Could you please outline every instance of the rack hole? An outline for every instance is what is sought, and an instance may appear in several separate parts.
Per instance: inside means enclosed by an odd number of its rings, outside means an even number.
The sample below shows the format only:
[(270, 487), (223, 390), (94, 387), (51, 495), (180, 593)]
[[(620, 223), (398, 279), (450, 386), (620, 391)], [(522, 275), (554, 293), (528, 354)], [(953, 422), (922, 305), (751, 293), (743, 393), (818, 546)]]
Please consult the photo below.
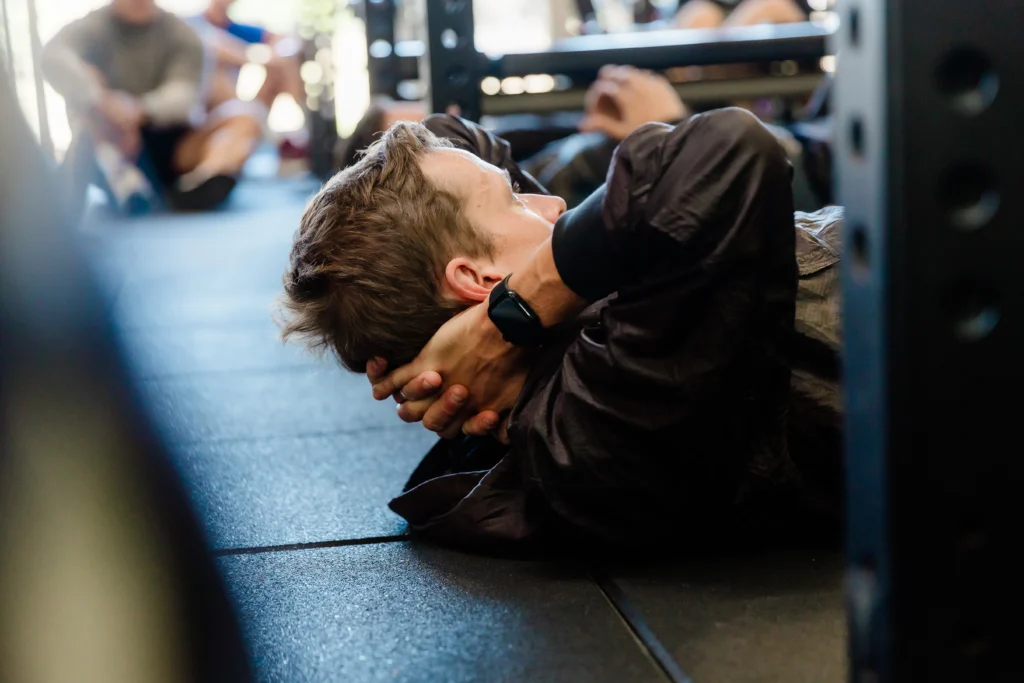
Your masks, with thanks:
[(954, 335), (962, 342), (969, 343), (980, 341), (989, 335), (996, 327), (1001, 317), (994, 292), (989, 286), (977, 279), (963, 279), (952, 288), (950, 299)]
[(937, 87), (955, 111), (967, 116), (977, 115), (989, 107), (994, 101), (999, 91), (1000, 80), (991, 62), (985, 53), (973, 47), (958, 47), (947, 52), (939, 62), (936, 72)]
[(860, 11), (858, 6), (854, 6), (850, 8), (849, 17), (849, 33), (850, 43), (852, 47), (859, 47), (860, 43), (861, 27)]
[(850, 123), (850, 140), (851, 150), (856, 157), (863, 158), (864, 154), (865, 140), (865, 136), (863, 120), (858, 116), (854, 116)]
[(450, 28), (448, 28), (441, 32), (440, 37), (441, 44), (447, 49), (455, 49), (459, 43), (459, 37), (456, 31)]
[(952, 224), (960, 230), (971, 231), (979, 229), (991, 221), (1000, 206), (1000, 197), (994, 177), (985, 167), (971, 163), (962, 163), (953, 167), (944, 174), (940, 184), (938, 201), (945, 210)]

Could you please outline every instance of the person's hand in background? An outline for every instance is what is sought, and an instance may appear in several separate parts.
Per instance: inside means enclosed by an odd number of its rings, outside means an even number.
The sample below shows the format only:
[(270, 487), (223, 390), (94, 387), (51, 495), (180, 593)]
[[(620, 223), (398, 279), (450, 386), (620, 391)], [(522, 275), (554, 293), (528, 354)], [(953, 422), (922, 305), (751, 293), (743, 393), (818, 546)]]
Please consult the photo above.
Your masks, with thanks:
[(666, 78), (652, 72), (627, 66), (607, 65), (601, 69), (598, 80), (593, 83), (586, 94), (584, 117), (578, 127), (581, 132), (601, 132), (616, 140), (622, 140), (639, 127), (649, 122), (669, 122), (685, 118), (689, 112), (675, 90)]
[(111, 140), (128, 158), (135, 158), (141, 150), (141, 140), (140, 129), (145, 119), (145, 111), (138, 99), (124, 92), (107, 90), (103, 92), (96, 105), (94, 115), (97, 124), (107, 132), (100, 137)]

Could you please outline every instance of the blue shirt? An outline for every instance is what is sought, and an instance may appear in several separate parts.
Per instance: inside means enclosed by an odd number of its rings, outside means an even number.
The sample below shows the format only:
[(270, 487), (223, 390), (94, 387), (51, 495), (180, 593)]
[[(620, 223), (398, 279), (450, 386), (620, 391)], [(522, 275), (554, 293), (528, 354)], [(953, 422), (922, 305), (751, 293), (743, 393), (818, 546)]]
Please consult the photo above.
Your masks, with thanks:
[(243, 24), (229, 20), (228, 25), (219, 27), (231, 35), (249, 44), (260, 43), (264, 42), (265, 33), (264, 29), (258, 26)]
[(186, 20), (193, 28), (201, 33), (205, 30), (212, 28), (219, 29), (249, 44), (263, 43), (266, 37), (266, 31), (262, 27), (240, 23), (229, 20), (228, 25), (219, 25), (212, 22), (204, 15), (201, 14), (190, 17)]

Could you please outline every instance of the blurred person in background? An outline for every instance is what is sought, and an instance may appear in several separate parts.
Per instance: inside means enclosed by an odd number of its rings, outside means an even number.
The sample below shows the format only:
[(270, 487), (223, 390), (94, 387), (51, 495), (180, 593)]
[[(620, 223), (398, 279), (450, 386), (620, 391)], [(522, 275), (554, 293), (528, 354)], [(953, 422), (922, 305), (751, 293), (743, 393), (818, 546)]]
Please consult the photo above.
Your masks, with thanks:
[[(679, 124), (693, 113), (680, 97), (668, 79), (657, 73), (628, 66), (606, 65), (587, 91), (578, 133), (551, 143), (538, 152), (529, 156), (519, 154), (513, 144), (512, 155), (521, 160), (521, 167), (551, 192), (565, 200), (569, 208), (575, 207), (605, 182), (615, 149), (621, 141), (636, 129), (649, 122)], [(788, 153), (794, 166), (794, 198), (798, 211), (815, 211), (831, 203), (831, 155), (828, 141), (806, 139), (781, 126), (767, 125)], [(397, 121), (422, 121), (430, 112), (422, 102), (381, 102), (368, 110), (350, 138), (340, 147), (337, 162), (340, 170), (355, 164), (365, 149)], [(807, 106), (807, 118), (819, 118), (823, 106)], [(830, 81), (825, 80), (814, 99), (826, 99)]]
[[(241, 67), (251, 63), (258, 63), (265, 68), (265, 78), (253, 101), (265, 121), (278, 95), (289, 95), (305, 113), (305, 87), (300, 74), (300, 58), (301, 43), (297, 38), (276, 34), (260, 26), (235, 22), (228, 13), (235, 0), (211, 0), (204, 13), (185, 19), (197, 31), (212, 54), (215, 63), (207, 92), (207, 108), (212, 110), (226, 102), (235, 100)], [(309, 152), (309, 142), (305, 135), (296, 134), (284, 137), (278, 147), (282, 159), (305, 159)], [(263, 56), (249, 49), (254, 45), (263, 45), (268, 48)]]
[(158, 7), (153, 0), (114, 0), (109, 4), (65, 26), (44, 48), (42, 63), (44, 74), (56, 91), (65, 98), (79, 154), (94, 154), (100, 171), (98, 182), (111, 194), (118, 208), (131, 215), (167, 205), (184, 210), (206, 210), (225, 201), (236, 182), (236, 178), (263, 133), (259, 122), (244, 112), (225, 110), (218, 115), (205, 115), (201, 106), (204, 75), (204, 47), (197, 35), (185, 22)]
[[(646, 123), (657, 122), (677, 125), (693, 114), (667, 78), (657, 73), (628, 66), (606, 65), (586, 93), (584, 115), (579, 124), (580, 133), (554, 143), (523, 162), (522, 167), (548, 189), (574, 207), (604, 183), (615, 149), (621, 141)], [(766, 124), (785, 149), (794, 167), (793, 187), (796, 210), (815, 211), (831, 203), (831, 154), (829, 140), (808, 137), (799, 122), (790, 126)], [(827, 107), (822, 101), (827, 100), (831, 80), (825, 79), (804, 111), (803, 120), (827, 120)]]
[(694, 29), (736, 26), (748, 26), (766, 23), (770, 24), (793, 23), (807, 20), (810, 10), (806, 0), (689, 0), (681, 5), (674, 18), (674, 27), (684, 29)]

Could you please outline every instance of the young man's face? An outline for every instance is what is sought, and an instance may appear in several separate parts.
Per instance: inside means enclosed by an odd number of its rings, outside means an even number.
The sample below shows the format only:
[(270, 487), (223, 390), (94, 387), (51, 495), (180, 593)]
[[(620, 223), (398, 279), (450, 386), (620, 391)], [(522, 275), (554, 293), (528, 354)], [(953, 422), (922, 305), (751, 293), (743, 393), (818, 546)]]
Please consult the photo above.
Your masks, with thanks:
[(234, 4), (235, 0), (211, 0), (208, 7), (210, 11), (221, 13), (226, 13), (233, 4)]
[(541, 244), (550, 237), (554, 223), (566, 210), (565, 201), (558, 197), (514, 192), (507, 173), (465, 151), (453, 149), (440, 149), (429, 151), (421, 161), (421, 167), (428, 180), (462, 198), (464, 215), (472, 225), (492, 236), (495, 246), (494, 259), (485, 263), (458, 257), (449, 264), (447, 278), (458, 294), (471, 299), (479, 298), (460, 289), (453, 266), (471, 270), (477, 281), (488, 289), (510, 273), (522, 268)]
[(157, 6), (155, 0), (112, 0), (112, 7), (116, 16), (126, 23), (142, 25), (151, 22), (157, 15)]

